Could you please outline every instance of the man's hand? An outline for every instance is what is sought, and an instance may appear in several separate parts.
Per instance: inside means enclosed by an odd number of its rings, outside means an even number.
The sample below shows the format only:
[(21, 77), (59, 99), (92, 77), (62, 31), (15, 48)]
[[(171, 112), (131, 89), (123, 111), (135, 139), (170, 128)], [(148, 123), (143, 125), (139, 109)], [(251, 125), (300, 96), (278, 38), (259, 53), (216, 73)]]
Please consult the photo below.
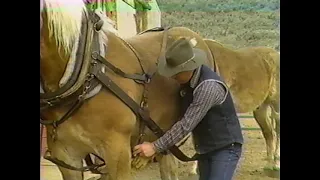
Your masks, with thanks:
[(144, 143), (137, 145), (133, 148), (133, 154), (135, 157), (138, 153), (141, 156), (149, 157), (153, 156), (156, 152), (156, 150), (154, 144), (149, 142), (144, 142)]

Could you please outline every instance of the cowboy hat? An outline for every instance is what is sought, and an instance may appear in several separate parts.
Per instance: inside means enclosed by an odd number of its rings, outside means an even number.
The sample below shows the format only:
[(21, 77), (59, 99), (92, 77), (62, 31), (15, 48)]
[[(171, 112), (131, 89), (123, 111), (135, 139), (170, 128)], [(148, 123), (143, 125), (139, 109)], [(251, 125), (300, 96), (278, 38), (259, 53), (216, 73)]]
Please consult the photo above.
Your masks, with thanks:
[(190, 71), (195, 69), (199, 67), (203, 64), (204, 64), (207, 58), (206, 53), (202, 50), (197, 48), (193, 48), (191, 42), (185, 38), (181, 38), (172, 43), (172, 44), (167, 50), (165, 55), (165, 59), (164, 61), (160, 61), (158, 65), (158, 73), (163, 76), (168, 77), (172, 77), (172, 76), (184, 71)]

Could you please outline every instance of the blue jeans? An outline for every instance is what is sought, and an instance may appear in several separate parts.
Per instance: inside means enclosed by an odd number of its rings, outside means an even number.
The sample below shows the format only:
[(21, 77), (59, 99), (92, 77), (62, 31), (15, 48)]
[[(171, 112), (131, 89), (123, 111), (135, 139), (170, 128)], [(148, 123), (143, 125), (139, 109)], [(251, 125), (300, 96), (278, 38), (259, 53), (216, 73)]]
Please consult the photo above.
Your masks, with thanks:
[(198, 160), (198, 165), (200, 177), (199, 180), (232, 180), (232, 178), (242, 153), (242, 145), (240, 144), (235, 143), (221, 149), (205, 154)]

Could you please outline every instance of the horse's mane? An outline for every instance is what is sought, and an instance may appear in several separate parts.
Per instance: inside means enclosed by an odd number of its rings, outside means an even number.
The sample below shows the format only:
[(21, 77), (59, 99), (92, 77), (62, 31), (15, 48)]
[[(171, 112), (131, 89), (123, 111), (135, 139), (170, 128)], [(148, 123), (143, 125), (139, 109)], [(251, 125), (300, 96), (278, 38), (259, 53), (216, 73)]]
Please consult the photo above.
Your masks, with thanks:
[[(43, 0), (43, 4), (44, 12), (46, 13), (48, 30), (49, 30), (49, 36), (54, 38), (58, 47), (59, 51), (62, 47), (65, 53), (71, 55), (69, 60), (64, 74), (60, 81), (59, 85), (61, 86), (67, 82), (71, 76), (75, 65), (75, 61), (78, 44), (78, 40), (81, 34), (81, 29), (83, 13), (86, 13), (87, 9), (85, 3), (81, 0)], [(108, 38), (106, 34), (110, 32), (120, 37), (117, 30), (114, 26), (114, 22), (109, 18), (107, 17), (105, 13), (101, 11), (101, 7), (97, 7), (95, 11), (96, 13), (103, 21), (102, 31), (99, 32), (99, 38), (102, 38), (102, 44), (100, 44), (100, 51), (107, 47)], [(40, 21), (42, 21), (41, 16), (40, 17)]]
[[(59, 49), (63, 47), (66, 53), (71, 53), (73, 46), (78, 39), (80, 35), (81, 31), (81, 25), (83, 12), (87, 11), (85, 3), (81, 0), (44, 0), (44, 6), (47, 17), (48, 27), (50, 37), (54, 37), (57, 45)], [(104, 22), (104, 30), (110, 32), (117, 32), (113, 25), (113, 21), (105, 16)]]

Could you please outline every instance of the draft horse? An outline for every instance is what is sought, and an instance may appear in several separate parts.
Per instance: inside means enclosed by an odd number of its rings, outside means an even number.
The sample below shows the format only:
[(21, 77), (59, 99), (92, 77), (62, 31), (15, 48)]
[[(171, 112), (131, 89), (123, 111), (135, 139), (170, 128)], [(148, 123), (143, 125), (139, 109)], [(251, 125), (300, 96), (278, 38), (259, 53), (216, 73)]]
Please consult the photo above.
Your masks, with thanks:
[[(41, 123), (46, 125), (47, 131), (49, 153), (48, 158), (57, 164), (65, 180), (83, 179), (83, 171), (89, 170), (102, 173), (101, 179), (122, 180), (130, 179), (131, 161), (131, 147), (142, 141), (153, 141), (176, 122), (180, 116), (179, 95), (179, 85), (173, 80), (159, 76), (156, 72), (157, 61), (162, 60), (166, 45), (181, 37), (195, 38), (197, 42), (197, 47), (203, 49), (207, 54), (208, 60), (207, 65), (217, 71), (215, 61), (231, 57), (221, 53), (219, 58), (217, 53), (222, 52), (215, 49), (199, 35), (187, 28), (181, 27), (175, 27), (168, 29), (153, 29), (128, 39), (122, 39), (117, 33), (110, 20), (86, 8), (82, 0), (44, 0), (40, 18), (41, 23), (40, 56), (40, 71), (41, 83), (45, 93), (40, 94)], [(177, 179), (175, 159), (172, 154), (182, 161), (193, 160), (197, 157), (189, 158), (184, 156), (175, 145), (166, 156), (160, 156), (160, 169), (162, 180)], [(244, 91), (238, 88), (240, 81), (231, 81), (237, 78), (239, 69), (233, 69), (231, 64), (221, 61), (220, 69), (227, 82), (233, 82), (231, 89), (234, 96)], [(267, 68), (266, 78), (260, 79), (266, 79), (269, 85), (274, 74), (274, 67), (266, 61), (260, 61), (266, 64), (257, 68)], [(106, 163), (97, 166), (91, 162), (87, 154), (94, 154)], [(270, 54), (274, 57), (273, 53), (263, 53), (251, 56), (259, 60), (271, 59)], [(254, 101), (253, 97), (247, 95), (247, 102)], [(87, 167), (83, 167), (82, 160), (87, 159)], [(244, 57), (250, 57), (245, 53), (238, 53)], [(226, 76), (224, 72), (229, 72), (233, 75)], [(252, 76), (248, 72), (244, 77)], [(269, 90), (271, 86), (265, 86)], [(268, 97), (268, 93), (262, 96)], [(254, 107), (260, 107), (260, 103)], [(241, 102), (238, 107), (242, 107)]]
[[(48, 150), (45, 157), (58, 165), (64, 180), (83, 180), (83, 172), (88, 170), (102, 174), (100, 179), (121, 180), (131, 180), (131, 147), (142, 141), (151, 141), (160, 136), (175, 123), (180, 115), (179, 102), (179, 85), (173, 80), (159, 76), (156, 72), (157, 61), (163, 60), (166, 45), (181, 37), (188, 37), (195, 38), (197, 42), (197, 47), (206, 51), (208, 56), (208, 65), (213, 66), (213, 60), (209, 49), (201, 36), (187, 28), (181, 27), (167, 28), (155, 28), (130, 39), (125, 40), (119, 37), (110, 20), (98, 13), (86, 8), (82, 0), (43, 0), (43, 7), (40, 18), (41, 24), (40, 53), (40, 77), (44, 93), (40, 95), (41, 123), (46, 125), (48, 141)], [(188, 159), (175, 145), (167, 155), (160, 158), (160, 167), (162, 180), (177, 179), (175, 164), (172, 154), (179, 159), (185, 161), (195, 160), (196, 156)], [(99, 165), (93, 164), (87, 154), (92, 154), (100, 158), (104, 163)], [(83, 167), (82, 159), (86, 159), (88, 166)], [(144, 44), (137, 44), (137, 39)]]

